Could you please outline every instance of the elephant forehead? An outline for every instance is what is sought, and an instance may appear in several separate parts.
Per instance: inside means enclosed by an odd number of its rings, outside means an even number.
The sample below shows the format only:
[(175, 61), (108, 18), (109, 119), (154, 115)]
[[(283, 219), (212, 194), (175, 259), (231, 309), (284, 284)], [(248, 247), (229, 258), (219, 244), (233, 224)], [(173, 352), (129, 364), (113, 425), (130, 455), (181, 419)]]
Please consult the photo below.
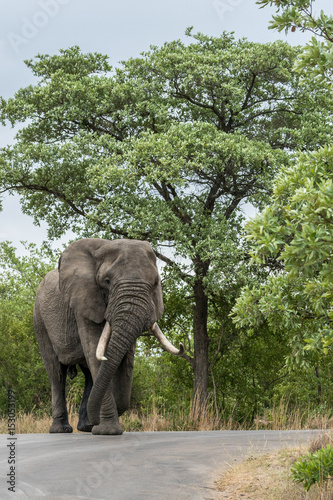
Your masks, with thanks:
[(127, 257), (132, 261), (136, 255), (140, 254), (146, 258), (154, 260), (155, 254), (151, 246), (148, 242), (136, 240), (123, 239), (108, 241), (110, 240), (102, 240), (102, 243), (96, 246), (95, 250), (94, 255), (96, 259), (102, 261), (107, 260), (111, 261), (116, 259), (119, 256)]
[(151, 263), (155, 265), (156, 261), (156, 257), (154, 252), (151, 246), (148, 242), (136, 241), (127, 240), (128, 244), (124, 246), (124, 250), (123, 255), (127, 262), (139, 263), (141, 265), (151, 264)]
[(123, 277), (128, 276), (139, 279), (153, 274), (156, 269), (153, 261), (145, 254), (137, 253), (133, 254), (129, 253), (125, 253), (120, 255), (113, 261), (107, 258), (100, 266), (98, 274), (102, 277), (107, 275), (112, 276), (119, 276)]
[(115, 240), (108, 242), (109, 244), (99, 249), (95, 256), (100, 264), (99, 268), (105, 270), (107, 265), (112, 266), (112, 265), (121, 266), (125, 266), (138, 265), (142, 266), (148, 263), (156, 264), (156, 257), (149, 243), (135, 240)]
[(145, 241), (125, 239), (121, 239), (117, 240), (109, 241), (109, 249), (113, 248), (117, 250), (121, 254), (127, 254), (132, 256), (135, 254), (141, 253), (142, 255), (146, 255), (146, 257), (150, 255), (154, 255), (153, 249), (149, 243)]

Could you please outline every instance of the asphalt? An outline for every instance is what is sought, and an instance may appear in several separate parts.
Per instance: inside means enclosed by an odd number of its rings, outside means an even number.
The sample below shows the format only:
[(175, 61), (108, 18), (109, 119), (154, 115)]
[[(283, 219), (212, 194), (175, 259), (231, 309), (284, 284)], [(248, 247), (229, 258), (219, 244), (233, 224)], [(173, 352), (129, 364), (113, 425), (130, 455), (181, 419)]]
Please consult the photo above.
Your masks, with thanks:
[[(87, 499), (92, 500), (145, 500), (149, 499), (168, 500), (188, 499), (195, 500), (206, 500), (223, 498), (214, 488), (214, 480), (231, 465), (252, 455), (299, 444), (310, 441), (316, 431), (204, 431), (200, 432), (157, 432), (125, 433), (121, 436), (96, 436), (89, 434), (28, 434), (16, 435), (16, 440), (6, 435), (0, 435), (0, 500), (12, 499), (57, 500)], [(10, 485), (7, 481), (11, 472), (15, 493), (7, 490)], [(10, 450), (15, 461), (14, 465), (9, 465)], [(16, 468), (10, 471), (11, 466)]]

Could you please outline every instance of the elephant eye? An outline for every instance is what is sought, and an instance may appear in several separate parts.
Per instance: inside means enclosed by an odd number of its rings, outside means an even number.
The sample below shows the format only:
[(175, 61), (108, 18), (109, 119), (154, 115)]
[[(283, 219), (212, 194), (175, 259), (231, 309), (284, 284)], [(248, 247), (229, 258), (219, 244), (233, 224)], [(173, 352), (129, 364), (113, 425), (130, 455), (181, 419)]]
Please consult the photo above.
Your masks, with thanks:
[(110, 285), (110, 279), (109, 278), (105, 278), (105, 280), (104, 280), (107, 285)]
[(154, 283), (154, 288), (156, 288), (158, 286), (159, 282), (158, 278), (157, 277)]

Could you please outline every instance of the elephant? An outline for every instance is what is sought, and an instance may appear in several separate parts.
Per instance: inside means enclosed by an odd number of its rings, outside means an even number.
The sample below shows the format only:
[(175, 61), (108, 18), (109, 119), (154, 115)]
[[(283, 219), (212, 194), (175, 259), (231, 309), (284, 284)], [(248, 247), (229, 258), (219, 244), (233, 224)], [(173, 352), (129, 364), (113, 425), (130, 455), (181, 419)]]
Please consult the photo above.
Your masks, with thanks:
[(77, 364), (85, 376), (85, 386), (79, 411), (78, 430), (103, 435), (118, 435), (124, 433), (119, 421), (119, 416), (129, 409), (132, 384), (135, 348), (138, 337), (148, 331), (158, 338), (164, 349), (178, 356), (182, 356), (184, 352), (183, 344), (177, 350), (165, 337), (157, 325), (164, 309), (160, 276), (156, 264), (156, 256), (149, 242), (129, 239), (110, 240), (95, 238), (88, 238), (75, 241), (66, 248), (59, 259), (58, 268), (51, 271), (45, 276), (37, 291), (34, 309), (34, 329), (45, 368), (51, 385), (52, 401), (52, 423), (49, 433), (69, 433), (74, 430), (68, 421), (65, 391), (66, 376), (75, 377)]

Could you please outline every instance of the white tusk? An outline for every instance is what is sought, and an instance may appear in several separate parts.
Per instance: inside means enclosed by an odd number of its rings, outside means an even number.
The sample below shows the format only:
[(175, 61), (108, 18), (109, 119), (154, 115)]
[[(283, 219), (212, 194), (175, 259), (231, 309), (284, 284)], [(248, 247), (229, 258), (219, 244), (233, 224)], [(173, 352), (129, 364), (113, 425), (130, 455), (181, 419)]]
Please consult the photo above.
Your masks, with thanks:
[(182, 343), (180, 343), (180, 345), (179, 349), (178, 349), (171, 344), (166, 338), (162, 332), (157, 324), (158, 323), (154, 323), (151, 329), (155, 336), (160, 342), (161, 343), (163, 348), (170, 353), (175, 355), (178, 356), (182, 356), (184, 353), (184, 348)]
[(111, 329), (110, 324), (106, 321), (104, 328), (100, 337), (98, 345), (96, 351), (96, 355), (97, 359), (102, 361), (107, 359), (104, 355), (107, 344), (109, 339), (111, 335)]

